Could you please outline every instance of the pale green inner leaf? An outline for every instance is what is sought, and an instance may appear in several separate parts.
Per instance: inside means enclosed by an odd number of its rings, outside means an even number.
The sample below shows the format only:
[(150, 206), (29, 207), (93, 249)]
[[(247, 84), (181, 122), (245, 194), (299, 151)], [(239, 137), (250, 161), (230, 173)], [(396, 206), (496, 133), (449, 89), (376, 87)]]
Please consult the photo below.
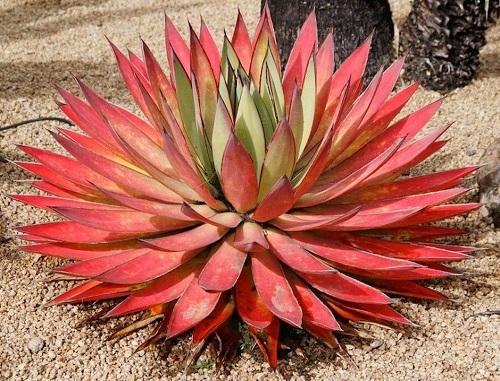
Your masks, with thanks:
[[(196, 79), (193, 74), (192, 81), (192, 87), (193, 91), (194, 105), (196, 124), (200, 129), (200, 138), (204, 139), (204, 143), (201, 148), (202, 148), (203, 161), (204, 165), (201, 171), (205, 174), (205, 178), (209, 180), (213, 178), (214, 173), (214, 169), (211, 155), (210, 150), (211, 138), (207, 135), (206, 126), (206, 122), (202, 117), (202, 108), (201, 110), (202, 102), (199, 96), (201, 96), (197, 90), (199, 87)], [(210, 129), (210, 137), (212, 134), (213, 118), (211, 122), (212, 125)], [(214, 110), (211, 114), (215, 114), (215, 102), (214, 104)]]
[(235, 121), (235, 133), (252, 157), (258, 178), (260, 175), (261, 169), (265, 154), (266, 143), (262, 125), (258, 111), (252, 98), (248, 86), (242, 86), (242, 92)]
[[(230, 114), (232, 118), (232, 113), (234, 112), (233, 108), (231, 104), (231, 99), (225, 77), (224, 77), (222, 73), (221, 73), (220, 77), (218, 90), (219, 96), (224, 103), (226, 107), (226, 109), (230, 111)], [(214, 119), (214, 126), (215, 124), (215, 117)], [(213, 135), (214, 131), (212, 131)]]
[(232, 128), (232, 121), (222, 99), (219, 99), (215, 115), (213, 132), (212, 139), (212, 151), (214, 166), (219, 179), (221, 179), (222, 158), (223, 158), (224, 151), (230, 136)]
[(293, 134), (296, 146), (296, 160), (298, 160), (300, 153), (299, 151), (301, 146), (303, 135), (304, 122), (303, 107), (302, 103), (301, 98), (298, 93), (297, 87), (293, 94), (289, 114), (289, 121), (291, 130)]
[(274, 128), (276, 128), (277, 122), (284, 116), (285, 112), (284, 95), (280, 77), (269, 46), (263, 63), (259, 87), (260, 94), (270, 117), (274, 120)]
[(207, 172), (210, 172), (211, 162), (207, 149), (206, 138), (197, 120), (199, 116), (195, 106), (193, 91), (190, 81), (181, 64), (178, 59), (174, 56), (174, 69), (179, 109), (183, 123), (182, 123), (188, 139), (187, 140), (192, 150), (193, 150), (201, 165)]
[(306, 70), (306, 72), (301, 93), (301, 97), (303, 112), (303, 121), (304, 119), (302, 134), (302, 138), (300, 142), (300, 146), (298, 152), (298, 156), (301, 156), (309, 140), (313, 125), (315, 113), (316, 85), (316, 78), (314, 57), (312, 54)]
[(266, 81), (270, 89), (270, 91), (276, 111), (277, 120), (279, 120), (285, 116), (285, 106), (284, 93), (279, 72), (271, 52), (271, 50), (268, 46), (268, 49), (264, 65), (264, 70), (262, 76), (266, 78)]
[(268, 193), (277, 182), (284, 176), (290, 179), (293, 173), (295, 162), (295, 156), (296, 150), (293, 135), (287, 121), (283, 118), (280, 122), (272, 138), (267, 151), (263, 165), (260, 181), (258, 200), (260, 202)]
[(266, 107), (265, 103), (257, 89), (253, 83), (252, 83), (250, 87), (250, 91), (261, 120), (263, 131), (265, 136), (266, 146), (268, 145), (272, 137), (272, 135), (277, 125), (277, 120), (273, 117), (271, 117)]

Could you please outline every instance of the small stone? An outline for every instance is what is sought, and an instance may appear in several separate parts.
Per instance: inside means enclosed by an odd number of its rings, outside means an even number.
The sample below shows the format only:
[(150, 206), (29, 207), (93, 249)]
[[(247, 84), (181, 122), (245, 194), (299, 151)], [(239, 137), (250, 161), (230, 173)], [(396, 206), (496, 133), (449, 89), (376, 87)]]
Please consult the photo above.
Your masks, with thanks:
[(45, 341), (42, 339), (38, 337), (37, 337), (30, 340), (27, 345), (31, 353), (36, 353), (40, 351), (44, 348), (45, 344)]
[(371, 342), (370, 345), (371, 348), (374, 349), (378, 348), (383, 345), (383, 341), (381, 340), (375, 340)]
[(466, 155), (469, 156), (473, 156), (477, 153), (476, 149), (475, 149), (471, 147), (470, 147), (466, 149)]

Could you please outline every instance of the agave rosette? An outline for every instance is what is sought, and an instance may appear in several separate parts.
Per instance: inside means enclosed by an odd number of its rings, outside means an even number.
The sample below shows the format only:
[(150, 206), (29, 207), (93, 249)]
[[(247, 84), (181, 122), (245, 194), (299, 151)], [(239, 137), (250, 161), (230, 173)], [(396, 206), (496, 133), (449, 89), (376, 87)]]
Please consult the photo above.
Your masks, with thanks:
[(166, 18), (166, 49), (171, 74), (165, 74), (145, 43), (142, 58), (130, 53), (129, 58), (112, 45), (123, 79), (146, 119), (110, 103), (78, 81), (86, 102), (60, 88), (62, 110), (85, 134), (63, 129), (52, 135), (72, 157), (22, 145), (22, 150), (37, 161), (18, 164), (40, 178), (33, 185), (51, 196), (18, 195), (13, 198), (62, 215), (61, 221), (21, 227), (21, 238), (32, 242), (24, 250), (74, 261), (55, 270), (59, 274), (85, 281), (53, 300), (53, 304), (124, 298), (103, 316), (112, 317), (145, 311), (137, 322), (117, 333), (116, 337), (158, 320), (143, 348), (161, 338), (172, 338), (193, 328), (193, 341), (200, 347), (215, 332), (224, 344), (231, 344), (236, 337), (228, 324), (238, 317), (245, 322), (270, 365), (276, 367), (280, 327), (284, 324), (303, 328), (341, 353), (334, 333), (353, 332), (347, 322), (369, 321), (391, 327), (410, 322), (391, 308), (389, 294), (440, 300), (445, 296), (415, 281), (449, 276), (453, 271), (437, 262), (463, 260), (471, 248), (434, 243), (432, 239), (460, 234), (461, 230), (428, 224), (472, 210), (477, 204), (446, 204), (464, 192), (460, 180), (476, 168), (466, 168), (401, 179), (401, 175), (440, 149), (446, 142), (439, 140), (446, 128), (415, 138), (440, 106), (439, 100), (393, 122), (417, 88), (416, 84), (391, 95), (403, 63), (403, 57), (377, 74), (363, 90), (363, 74), (370, 46), (370, 37), (334, 72), (333, 38), (330, 33), (319, 47), (314, 12), (307, 18), (282, 74), (270, 13), (265, 8), (252, 41), (240, 14), (232, 38), (225, 37), (221, 53), (203, 21), (198, 35), (191, 28), (188, 46), (170, 20)]

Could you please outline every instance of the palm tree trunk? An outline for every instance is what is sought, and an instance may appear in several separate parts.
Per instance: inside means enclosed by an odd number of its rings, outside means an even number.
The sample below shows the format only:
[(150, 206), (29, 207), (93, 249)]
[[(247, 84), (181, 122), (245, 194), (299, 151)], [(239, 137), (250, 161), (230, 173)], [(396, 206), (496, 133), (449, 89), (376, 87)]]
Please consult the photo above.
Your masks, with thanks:
[(485, 31), (489, 23), (498, 15), (499, 7), (499, 0), (414, 0), (411, 11), (403, 26), (400, 37), (400, 50), (408, 54), (405, 77), (411, 81), (420, 80), (425, 87), (442, 93), (446, 93), (456, 88), (464, 86), (471, 82), (479, 64), (479, 49), (486, 43), (485, 36)]

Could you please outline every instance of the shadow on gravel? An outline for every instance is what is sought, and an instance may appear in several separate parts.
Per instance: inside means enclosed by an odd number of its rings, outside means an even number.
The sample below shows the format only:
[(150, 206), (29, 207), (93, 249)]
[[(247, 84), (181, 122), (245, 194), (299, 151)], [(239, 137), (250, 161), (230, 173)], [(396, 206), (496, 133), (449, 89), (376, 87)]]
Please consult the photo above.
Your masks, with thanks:
[[(62, 31), (66, 29), (88, 24), (99, 25), (102, 20), (111, 18), (120, 19), (126, 18), (131, 16), (136, 17), (154, 12), (162, 13), (164, 11), (168, 12), (169, 7), (178, 11), (184, 7), (169, 0), (159, 1), (153, 6), (142, 6), (131, 9), (113, 9), (113, 11), (100, 11), (99, 6), (103, 0), (35, 0), (0, 12), (0, 36), (3, 44), (28, 38), (43, 38)], [(82, 11), (77, 11), (73, 8), (89, 8), (92, 7), (98, 9), (82, 15)], [(197, 8), (202, 2), (193, 2), (183, 8)], [(54, 21), (44, 22), (43, 18), (58, 16)]]

